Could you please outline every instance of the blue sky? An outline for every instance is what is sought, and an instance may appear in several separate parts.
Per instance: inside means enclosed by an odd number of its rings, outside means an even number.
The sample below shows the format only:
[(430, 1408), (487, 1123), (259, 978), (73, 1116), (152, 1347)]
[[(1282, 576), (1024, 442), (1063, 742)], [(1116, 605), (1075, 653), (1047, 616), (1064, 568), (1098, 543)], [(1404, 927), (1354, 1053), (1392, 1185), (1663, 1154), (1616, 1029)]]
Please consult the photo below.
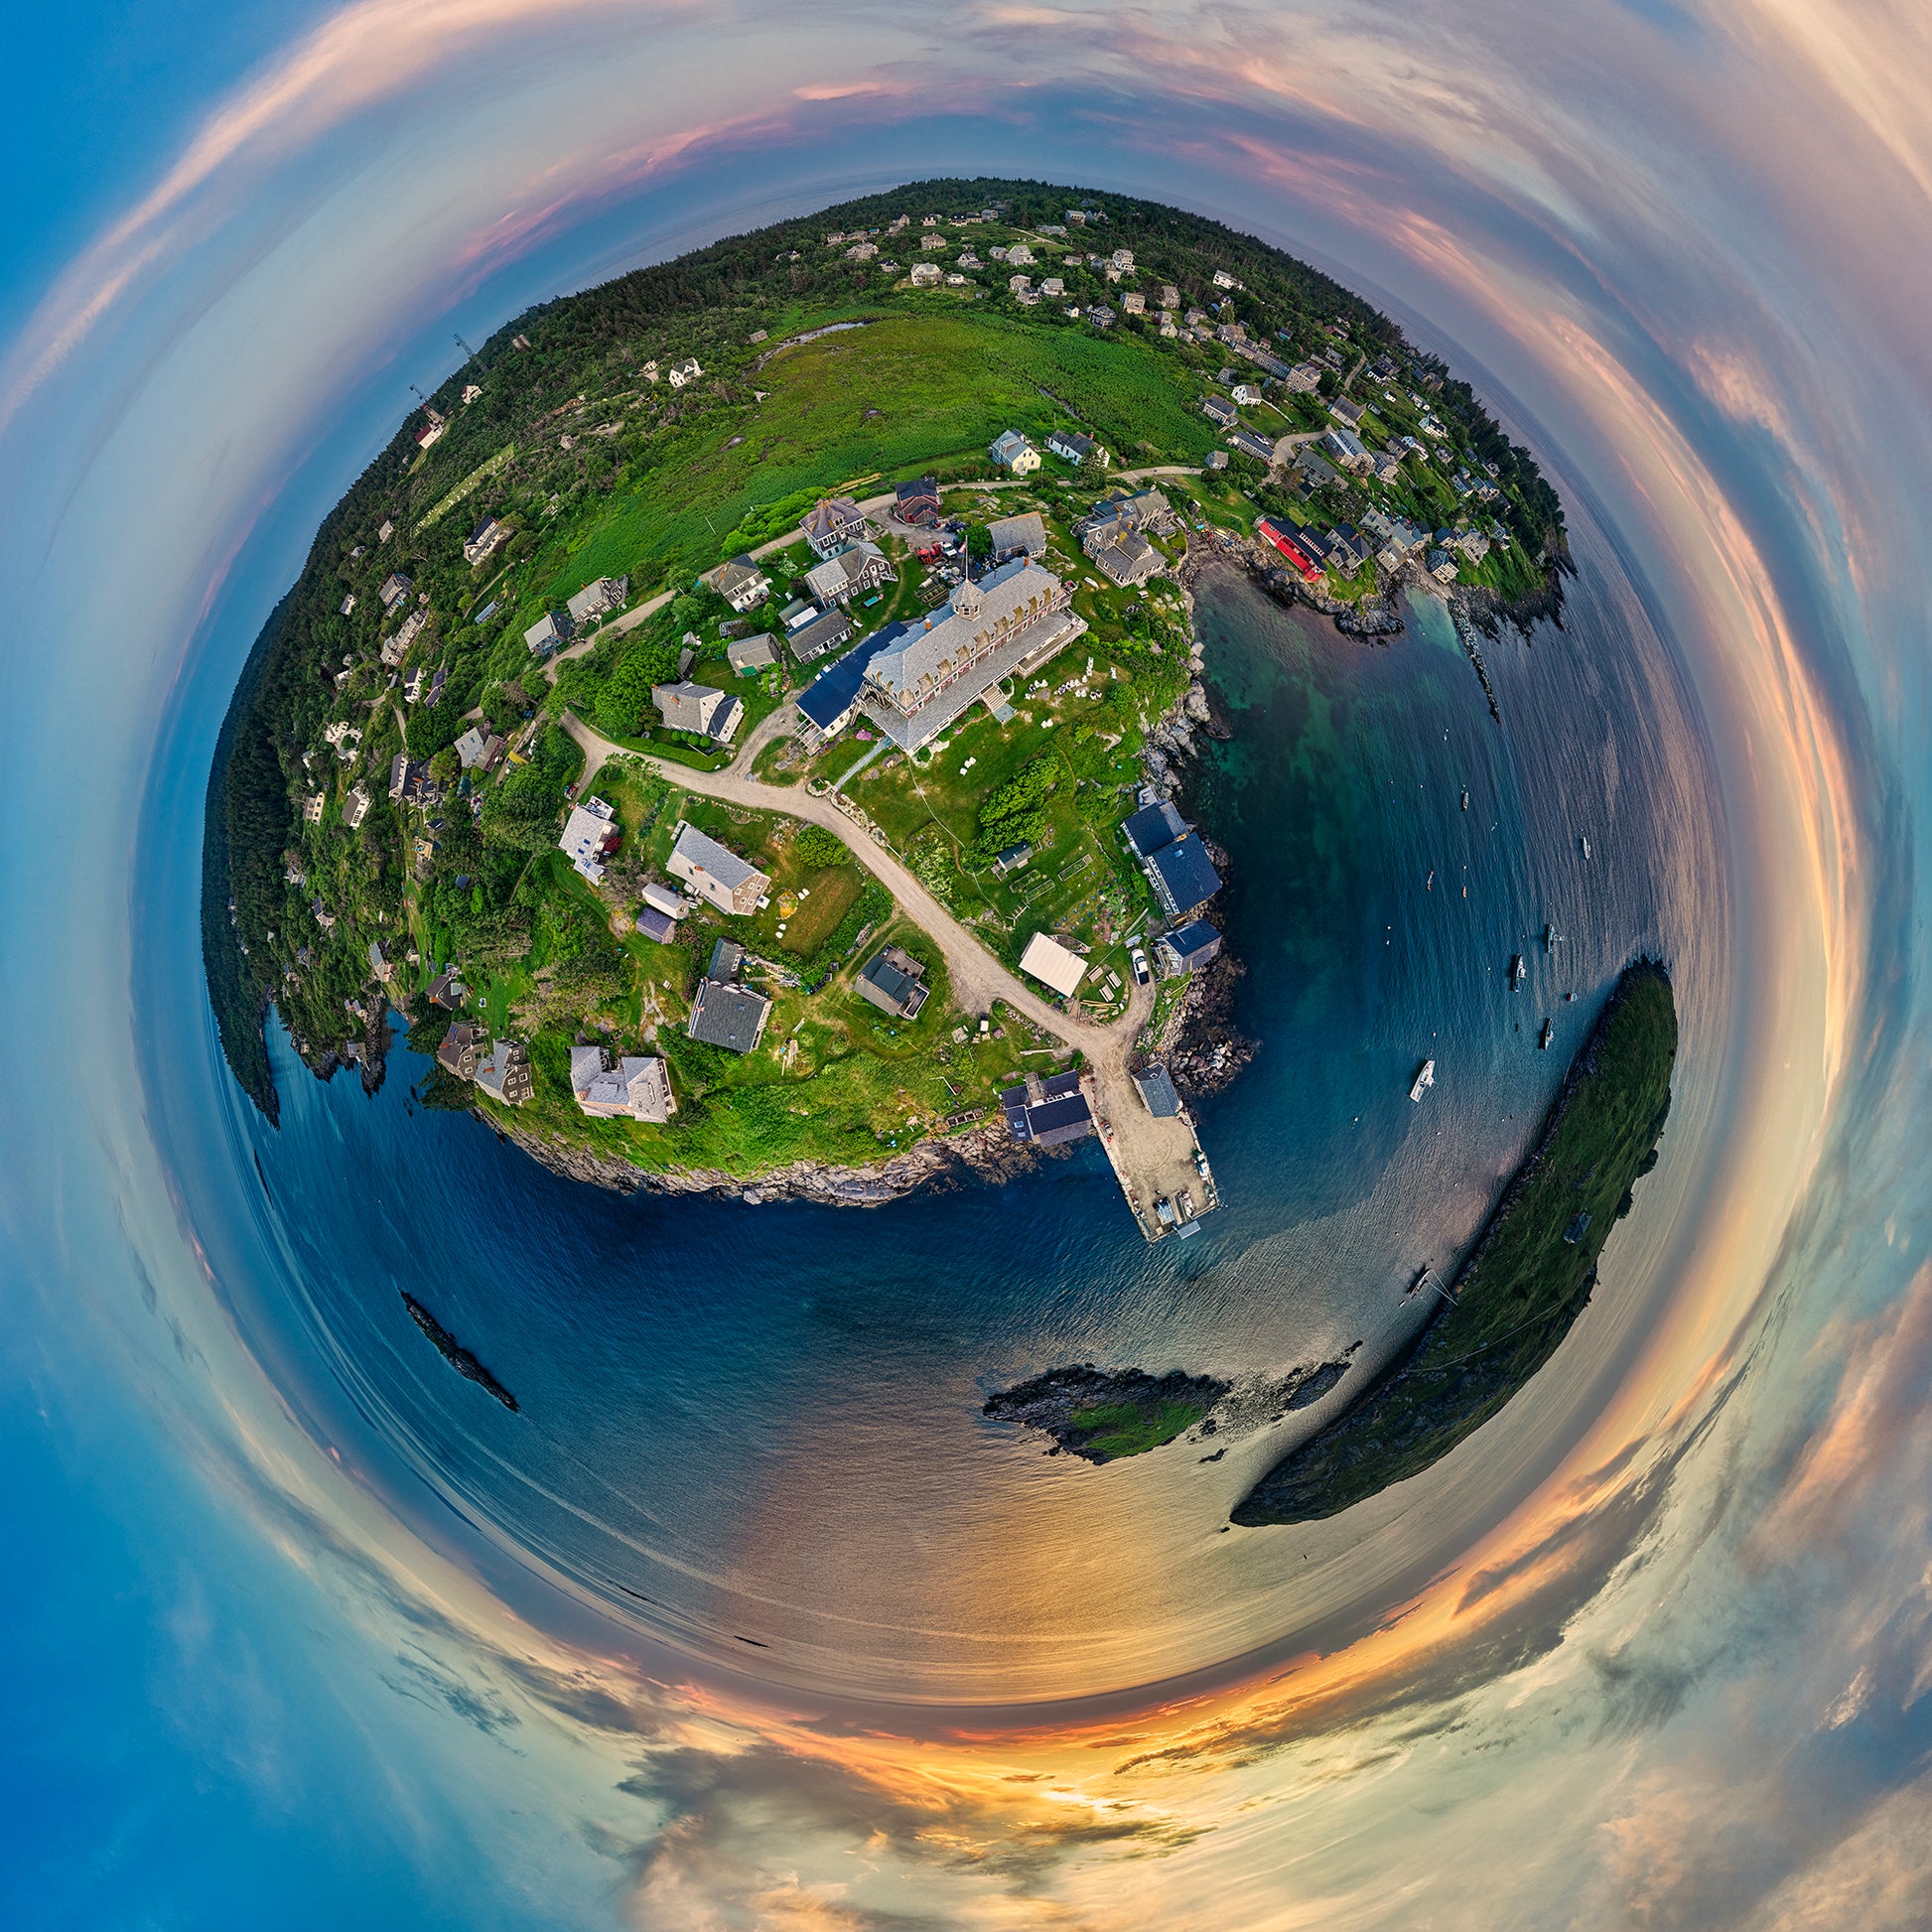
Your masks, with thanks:
[(133, 4), (89, 4), (67, 8), (20, 8), (8, 18), (7, 57), (13, 73), (8, 114), (0, 122), (0, 161), (10, 190), (0, 206), (0, 329), (11, 333), (26, 306), (66, 257), (148, 181), (159, 162), (182, 144), (206, 105), (323, 10), (296, 5), (210, 4), (205, 0), (133, 0)]

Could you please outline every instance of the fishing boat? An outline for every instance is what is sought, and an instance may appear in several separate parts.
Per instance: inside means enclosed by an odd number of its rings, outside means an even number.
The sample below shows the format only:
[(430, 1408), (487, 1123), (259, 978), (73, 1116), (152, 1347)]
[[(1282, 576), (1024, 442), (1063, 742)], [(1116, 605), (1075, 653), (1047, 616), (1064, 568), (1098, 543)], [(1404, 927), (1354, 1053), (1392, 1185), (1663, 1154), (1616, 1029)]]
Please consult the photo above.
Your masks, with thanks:
[(1553, 1021), (1546, 1016), (1538, 1041), (1539, 1048), (1547, 1050), (1552, 1042), (1554, 1032)]
[(1509, 967), (1508, 976), (1511, 991), (1520, 988), (1527, 976), (1527, 968), (1524, 956), (1519, 953), (1512, 956)]
[(1582, 856), (1587, 862), (1590, 857), (1590, 845), (1587, 836), (1582, 836), (1580, 842)]
[(1412, 1102), (1419, 1103), (1428, 1089), (1435, 1084), (1435, 1061), (1431, 1058), (1424, 1062), (1412, 1085), (1409, 1095)]
[(1470, 794), (1467, 788), (1462, 788), (1460, 795), (1460, 809), (1465, 812), (1469, 809)]
[(1553, 923), (1546, 923), (1543, 937), (1547, 952), (1553, 953), (1556, 945), (1562, 942), (1562, 936), (1557, 931)]

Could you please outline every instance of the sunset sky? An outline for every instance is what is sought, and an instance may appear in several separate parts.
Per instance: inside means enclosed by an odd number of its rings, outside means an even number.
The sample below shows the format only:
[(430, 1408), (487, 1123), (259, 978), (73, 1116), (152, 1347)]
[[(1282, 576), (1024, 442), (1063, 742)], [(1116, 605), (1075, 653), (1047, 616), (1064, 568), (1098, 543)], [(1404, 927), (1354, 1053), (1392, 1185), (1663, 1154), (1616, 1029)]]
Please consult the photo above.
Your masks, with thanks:
[[(0, 244), (0, 579), (10, 733), (0, 767), (4, 1282), (0, 1406), (9, 1540), (0, 1913), (13, 1926), (913, 1928), (1923, 1926), (1932, 1916), (1925, 1766), (1932, 1743), (1932, 1273), (1926, 1266), (1932, 575), (1923, 524), (1932, 436), (1932, 17), (1881, 0), (1302, 0), (1289, 5), (731, 4), (670, 0), (362, 0), (349, 7), (98, 1), (17, 33)], [(987, 172), (1118, 189), (1209, 212), (1322, 265), (1449, 357), (1547, 466), (1682, 661), (1721, 797), (1727, 886), (1687, 1029), (1684, 1165), (1662, 1170), (1622, 1235), (1657, 1317), (1593, 1410), (1471, 1506), (1468, 1544), (1421, 1587), (1271, 1629), (1265, 1663), (1220, 1656), (1186, 1699), (1118, 1679), (1035, 1713), (838, 1701), (712, 1670), (548, 1586), (359, 1426), (306, 1329), (270, 1323), (265, 1284), (286, 1267), (201, 994), (196, 896), (207, 769), (236, 672), (322, 515), (461, 351), (528, 304), (749, 226), (910, 178)], [(1403, 1522), (1389, 1515), (1363, 1559), (1394, 1571)]]

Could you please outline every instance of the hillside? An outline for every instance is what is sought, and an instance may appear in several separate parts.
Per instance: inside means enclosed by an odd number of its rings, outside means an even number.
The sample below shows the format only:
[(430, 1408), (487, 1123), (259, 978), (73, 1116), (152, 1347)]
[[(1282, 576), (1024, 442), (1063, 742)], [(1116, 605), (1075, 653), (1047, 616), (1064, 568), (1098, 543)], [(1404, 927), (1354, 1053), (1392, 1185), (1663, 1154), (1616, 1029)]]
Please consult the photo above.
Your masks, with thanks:
[[(915, 876), (1010, 966), (1033, 929), (1088, 950), (1092, 1011), (1122, 1012), (1130, 942), (1160, 921), (1146, 879), (1119, 842), (1150, 737), (1189, 694), (1191, 637), (1171, 579), (1193, 527), (1251, 528), (1256, 511), (1348, 531), (1390, 518), (1489, 532), (1463, 578), (1508, 598), (1540, 592), (1562, 553), (1562, 510), (1525, 451), (1510, 445), (1467, 389), (1329, 278), (1218, 223), (1129, 199), (1013, 181), (922, 183), (736, 238), (531, 311), (507, 324), (405, 424), (322, 525), (302, 575), (263, 629), (226, 721), (209, 793), (204, 918), (209, 990), (230, 1068), (273, 1119), (262, 1021), (274, 1004), (312, 1069), (378, 1071), (392, 1006), (428, 1047), (456, 1021), (526, 1042), (537, 1088), (526, 1117), (661, 1170), (723, 1162), (742, 1174), (830, 1151), (862, 1163), (980, 1109), (1023, 1067), (1024, 1028), (966, 1038), (936, 956), (923, 961), (936, 993), (915, 1023), (886, 1027), (852, 997), (853, 945), (893, 935), (916, 954), (921, 936), (840, 860), (809, 866), (782, 811), (721, 816), (676, 789), (666, 762), (715, 771), (732, 754), (657, 700), (672, 679), (736, 702), (741, 747), (830, 660), (800, 660), (780, 611), (815, 562), (796, 524), (826, 494), (885, 499), (908, 476), (935, 480), (939, 530), (873, 521), (890, 576), (844, 612), (859, 642), (938, 609), (1000, 515), (1036, 509), (1079, 652), (909, 754), (889, 748), (846, 785), (871, 731), (758, 749), (759, 777), (843, 794)], [(638, 933), (637, 895), (683, 821), (705, 822), (774, 881), (770, 903), (743, 916), (697, 905), (666, 944)], [(587, 1036), (621, 1052), (654, 1040), (686, 1105), (660, 1125), (586, 1120), (570, 1100), (569, 1047)], [(740, 1058), (680, 1037), (715, 938), (745, 946), (772, 1004), (767, 1039)], [(1161, 470), (1144, 574), (1120, 584), (1094, 574), (1091, 527), (1126, 470)], [(555, 850), (566, 809), (595, 791), (612, 805), (624, 856), (592, 885)], [(1387, 450), (1389, 477), (1287, 466), (1288, 439), (1330, 435), (1351, 417), (1362, 444)], [(1038, 447), (1076, 429), (1111, 456), (1016, 480), (988, 457), (1003, 431)], [(770, 595), (739, 615), (699, 574), (765, 546)], [(553, 654), (524, 633), (604, 579), (621, 588)], [(1271, 460), (1245, 454), (1202, 406), (1240, 383), (1257, 399), (1227, 409)], [(633, 762), (585, 769), (583, 722)], [(769, 640), (763, 666), (728, 662), (735, 630)], [(1011, 876), (993, 858), (1024, 844), (1035, 856)], [(473, 768), (457, 744), (499, 746)]]

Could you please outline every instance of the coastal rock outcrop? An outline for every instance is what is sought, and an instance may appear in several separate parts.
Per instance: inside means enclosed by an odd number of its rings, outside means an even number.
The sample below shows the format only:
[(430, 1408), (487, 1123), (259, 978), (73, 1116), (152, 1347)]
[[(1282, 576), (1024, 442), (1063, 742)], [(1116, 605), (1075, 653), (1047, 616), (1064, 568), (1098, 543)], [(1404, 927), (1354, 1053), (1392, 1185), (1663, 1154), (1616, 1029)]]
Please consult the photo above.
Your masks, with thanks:
[(1003, 1127), (986, 1128), (940, 1140), (921, 1142), (877, 1167), (861, 1168), (805, 1162), (747, 1178), (716, 1168), (654, 1173), (586, 1147), (519, 1131), (511, 1125), (496, 1130), (540, 1165), (563, 1177), (625, 1194), (640, 1192), (742, 1199), (752, 1206), (793, 1200), (848, 1207), (879, 1207), (922, 1189), (940, 1189), (976, 1179), (997, 1183), (1016, 1175), (1050, 1156), (1012, 1141)]
[[(1157, 1377), (1139, 1369), (1101, 1370), (1091, 1363), (1055, 1368), (988, 1398), (981, 1413), (997, 1422), (1018, 1424), (1051, 1436), (1054, 1446), (1047, 1453), (1067, 1452), (1097, 1464), (1163, 1447), (1193, 1430), (1195, 1443), (1214, 1437), (1236, 1438), (1283, 1420), (1288, 1413), (1310, 1407), (1338, 1386), (1350, 1366), (1359, 1341), (1335, 1360), (1300, 1366), (1282, 1374), (1236, 1381), (1173, 1370)], [(1200, 1460), (1218, 1461), (1225, 1445)]]

